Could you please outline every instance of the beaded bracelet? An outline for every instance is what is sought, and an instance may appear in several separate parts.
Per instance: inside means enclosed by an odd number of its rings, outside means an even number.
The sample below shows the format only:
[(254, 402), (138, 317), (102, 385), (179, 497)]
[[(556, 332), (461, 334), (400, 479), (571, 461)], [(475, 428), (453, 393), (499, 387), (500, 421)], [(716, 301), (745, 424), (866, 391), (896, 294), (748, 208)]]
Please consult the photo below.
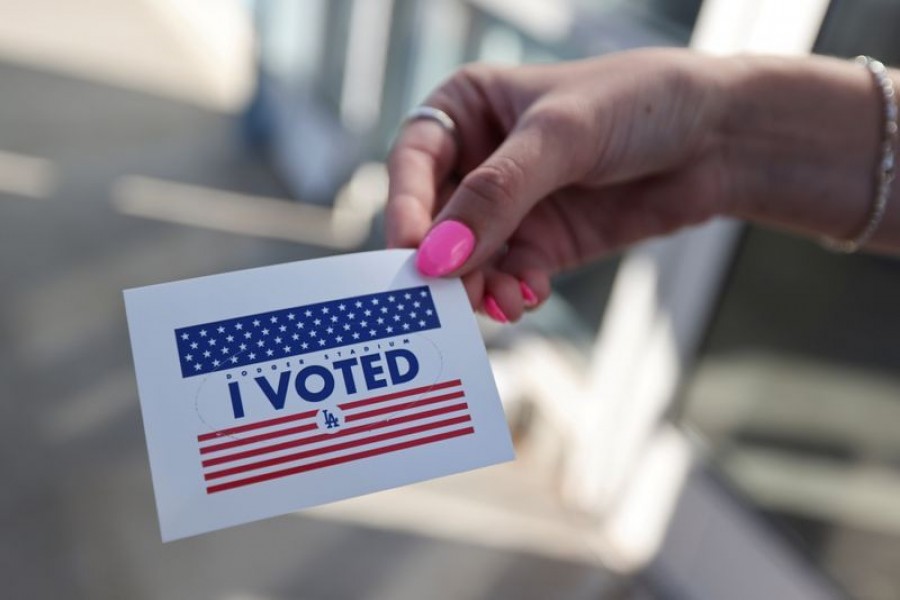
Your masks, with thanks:
[(868, 70), (881, 93), (883, 110), (883, 128), (880, 143), (880, 153), (876, 181), (877, 185), (875, 199), (866, 224), (860, 233), (850, 240), (837, 240), (826, 238), (822, 240), (825, 246), (831, 250), (843, 253), (855, 253), (867, 243), (878, 228), (885, 213), (895, 173), (895, 158), (894, 143), (898, 129), (898, 112), (895, 96), (894, 84), (884, 65), (879, 61), (867, 56), (858, 56), (854, 62)]

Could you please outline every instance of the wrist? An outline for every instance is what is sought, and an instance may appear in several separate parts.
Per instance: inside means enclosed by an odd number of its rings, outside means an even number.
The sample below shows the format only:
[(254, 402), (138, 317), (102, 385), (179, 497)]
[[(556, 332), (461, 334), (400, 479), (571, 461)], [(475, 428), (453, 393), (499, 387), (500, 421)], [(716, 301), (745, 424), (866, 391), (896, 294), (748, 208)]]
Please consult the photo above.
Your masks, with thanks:
[(723, 79), (725, 106), (719, 126), (721, 157), (727, 179), (726, 211), (729, 215), (798, 232), (844, 239), (852, 237), (864, 226), (875, 190), (874, 174), (878, 157), (882, 115), (881, 101), (867, 72), (848, 61), (818, 57), (803, 59), (751, 57), (731, 58)]

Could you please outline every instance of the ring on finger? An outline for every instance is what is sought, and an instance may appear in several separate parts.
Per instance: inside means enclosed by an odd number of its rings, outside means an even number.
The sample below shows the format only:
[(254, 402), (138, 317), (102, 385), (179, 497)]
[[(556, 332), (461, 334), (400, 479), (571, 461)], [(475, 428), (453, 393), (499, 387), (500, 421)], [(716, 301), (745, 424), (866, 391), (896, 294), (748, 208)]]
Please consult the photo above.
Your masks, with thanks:
[(407, 115), (404, 120), (404, 124), (419, 120), (429, 120), (437, 123), (452, 136), (455, 141), (459, 142), (458, 133), (458, 129), (453, 119), (444, 111), (438, 108), (426, 105), (421, 105), (412, 109)]

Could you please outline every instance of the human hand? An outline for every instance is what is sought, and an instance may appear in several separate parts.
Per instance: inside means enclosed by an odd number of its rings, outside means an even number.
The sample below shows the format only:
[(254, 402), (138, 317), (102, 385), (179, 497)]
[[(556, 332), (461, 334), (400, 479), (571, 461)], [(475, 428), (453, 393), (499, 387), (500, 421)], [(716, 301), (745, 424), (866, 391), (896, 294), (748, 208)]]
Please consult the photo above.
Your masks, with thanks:
[(419, 247), (417, 266), (427, 276), (462, 276), (472, 305), (499, 321), (514, 321), (549, 296), (551, 275), (643, 239), (703, 221), (721, 212), (726, 199), (716, 128), (721, 103), (711, 62), (720, 60), (677, 50), (643, 50), (559, 65), (502, 68), (479, 65), (466, 66), (431, 94), (424, 104), (445, 110), (457, 124), (457, 140), (433, 121), (419, 120), (408, 123), (401, 132), (389, 158), (390, 186), (387, 214), (387, 238), (389, 247)]

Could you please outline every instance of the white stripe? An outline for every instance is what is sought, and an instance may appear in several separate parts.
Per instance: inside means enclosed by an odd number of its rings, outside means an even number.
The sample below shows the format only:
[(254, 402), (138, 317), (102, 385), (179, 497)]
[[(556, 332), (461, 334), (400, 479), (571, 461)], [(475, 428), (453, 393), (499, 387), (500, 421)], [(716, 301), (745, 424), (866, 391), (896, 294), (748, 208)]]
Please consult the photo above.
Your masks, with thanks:
[(352, 447), (287, 461), (274, 465), (249, 470), (239, 473), (207, 481), (206, 485), (214, 485), (230, 481), (242, 479), (265, 473), (283, 470), (305, 464), (318, 462), (366, 451), (377, 447), (388, 446), (412, 440), (424, 438), (443, 433), (472, 426), (471, 415), (467, 409), (461, 409), (457, 411), (407, 423), (403, 423), (379, 429), (365, 431), (320, 442), (206, 467), (203, 474), (212, 473), (306, 452), (389, 434), (415, 427), (468, 417), (468, 421), (453, 423), (418, 432), (361, 444)]
[[(468, 408), (461, 408), (452, 412), (432, 416), (407, 422), (398, 423), (374, 429), (370, 429), (347, 435), (329, 436), (323, 440), (227, 462), (204, 467), (206, 471), (217, 470), (228, 467), (321, 448), (358, 439), (391, 433), (403, 429), (425, 425), (469, 414)], [(252, 446), (243, 446), (215, 453), (203, 455), (202, 460), (204, 461), (252, 450), (262, 449), (283, 443), (287, 443), (322, 434), (321, 429), (281, 439), (258, 443)], [(377, 423), (381, 421), (373, 421), (367, 424)], [(349, 428), (349, 424), (342, 426)]]

